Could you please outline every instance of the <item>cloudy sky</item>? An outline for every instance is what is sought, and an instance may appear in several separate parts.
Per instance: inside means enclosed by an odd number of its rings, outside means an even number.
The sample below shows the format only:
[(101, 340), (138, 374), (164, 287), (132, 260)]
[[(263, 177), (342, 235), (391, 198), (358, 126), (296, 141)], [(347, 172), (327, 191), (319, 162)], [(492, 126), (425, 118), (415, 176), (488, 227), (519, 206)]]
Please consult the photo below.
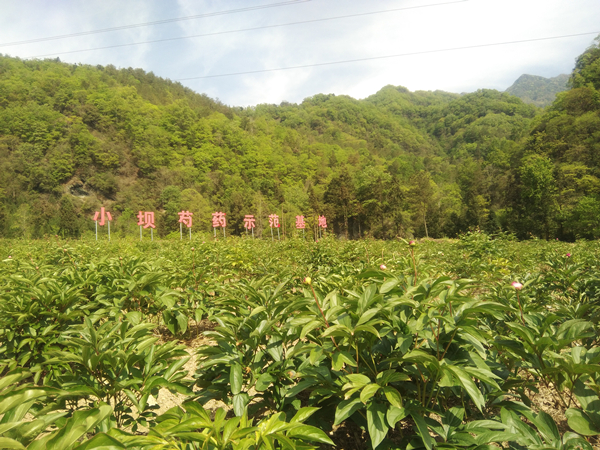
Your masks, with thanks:
[[(261, 103), (299, 102), (317, 93), (345, 94), (357, 98), (369, 96), (385, 85), (401, 85), (413, 90), (443, 90), (453, 92), (469, 92), (482, 88), (506, 89), (523, 73), (550, 77), (571, 71), (576, 57), (586, 49), (600, 31), (600, 0), (290, 0), (0, 0), (0, 53), (23, 58), (59, 58), (65, 62), (141, 68), (162, 77), (178, 80), (190, 88), (233, 106), (246, 106)], [(554, 39), (540, 39), (584, 33), (591, 34)]]

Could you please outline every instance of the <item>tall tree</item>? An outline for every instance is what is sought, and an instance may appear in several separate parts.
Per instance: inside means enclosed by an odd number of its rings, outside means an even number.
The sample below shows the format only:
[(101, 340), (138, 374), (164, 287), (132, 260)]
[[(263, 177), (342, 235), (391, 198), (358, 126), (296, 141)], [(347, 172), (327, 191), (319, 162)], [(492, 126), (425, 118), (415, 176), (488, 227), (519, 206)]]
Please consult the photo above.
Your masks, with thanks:
[(522, 206), (524, 214), (528, 219), (527, 224), (530, 231), (537, 234), (542, 233), (547, 240), (550, 236), (551, 228), (551, 223), (556, 205), (556, 185), (553, 173), (554, 166), (551, 160), (545, 156), (535, 154), (531, 154), (523, 158), (519, 172), (521, 183), (521, 194)]
[(60, 200), (58, 213), (59, 217), (58, 226), (59, 224), (59, 233), (64, 237), (74, 237), (79, 235), (80, 227), (79, 218), (71, 200), (68, 195), (63, 195)]
[(329, 209), (333, 214), (333, 219), (337, 222), (341, 222), (343, 231), (346, 239), (348, 239), (349, 226), (348, 223), (350, 217), (354, 217), (356, 214), (357, 199), (353, 179), (345, 167), (332, 179), (328, 185), (324, 195), (324, 202), (329, 205)]
[(434, 207), (436, 199), (435, 197), (436, 191), (435, 183), (432, 181), (430, 173), (426, 171), (420, 171), (411, 178), (410, 182), (411, 186), (409, 192), (409, 202), (411, 203), (413, 210), (413, 223), (418, 227), (419, 222), (423, 224), (425, 236), (429, 238), (428, 226), (427, 222), (428, 216), (432, 211)]

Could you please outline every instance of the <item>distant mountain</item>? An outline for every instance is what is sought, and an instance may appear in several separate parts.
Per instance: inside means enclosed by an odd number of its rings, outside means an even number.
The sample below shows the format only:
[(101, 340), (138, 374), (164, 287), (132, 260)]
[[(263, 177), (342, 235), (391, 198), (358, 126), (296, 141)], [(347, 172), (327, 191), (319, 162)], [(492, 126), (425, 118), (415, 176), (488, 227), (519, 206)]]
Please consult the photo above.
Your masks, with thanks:
[(525, 102), (540, 107), (545, 107), (553, 102), (557, 93), (567, 90), (567, 82), (570, 75), (562, 74), (552, 78), (546, 78), (539, 76), (524, 74), (517, 79), (512, 86), (508, 88), (505, 92), (516, 96), (520, 98)]

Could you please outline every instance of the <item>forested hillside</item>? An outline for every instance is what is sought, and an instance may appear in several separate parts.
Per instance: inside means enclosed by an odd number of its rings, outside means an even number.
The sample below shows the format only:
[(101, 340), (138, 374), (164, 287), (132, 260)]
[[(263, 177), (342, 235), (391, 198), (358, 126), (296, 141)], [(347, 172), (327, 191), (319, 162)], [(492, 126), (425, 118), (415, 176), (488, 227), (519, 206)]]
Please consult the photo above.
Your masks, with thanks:
[(260, 105), (250, 108), (228, 107), (174, 83), (138, 69), (63, 64), (55, 60), (29, 61), (0, 56), (0, 233), (3, 237), (35, 237), (58, 233), (75, 237), (93, 229), (92, 214), (102, 205), (114, 213), (113, 232), (135, 234), (138, 210), (156, 211), (159, 235), (179, 231), (177, 211), (192, 210), (196, 229), (210, 230), (211, 213), (219, 209), (227, 213), (229, 233), (241, 234), (244, 214), (255, 214), (259, 235), (270, 212), (283, 216), (282, 232), (292, 230), (296, 214), (304, 214), (311, 222), (318, 213), (326, 215), (332, 231), (341, 236), (390, 238), (396, 236), (454, 236), (474, 226), (490, 231), (510, 231), (522, 238), (530, 236), (567, 239), (600, 237), (600, 99), (600, 49), (598, 41), (579, 58), (570, 80), (571, 89), (561, 94), (545, 112), (509, 94), (486, 89), (462, 96), (443, 92), (410, 92), (402, 87), (387, 86), (367, 99), (318, 94), (298, 104)]
[(533, 104), (539, 107), (545, 107), (553, 103), (558, 93), (568, 89), (568, 85), (569, 75), (563, 74), (551, 78), (547, 78), (539, 76), (524, 74), (519, 77), (505, 92), (516, 96), (522, 99), (525, 103)]

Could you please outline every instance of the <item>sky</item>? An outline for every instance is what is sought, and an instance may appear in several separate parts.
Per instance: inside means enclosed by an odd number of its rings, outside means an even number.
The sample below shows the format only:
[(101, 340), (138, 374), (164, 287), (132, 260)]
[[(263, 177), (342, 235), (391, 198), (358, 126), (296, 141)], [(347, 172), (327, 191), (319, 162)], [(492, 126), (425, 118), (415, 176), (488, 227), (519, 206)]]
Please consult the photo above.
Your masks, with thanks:
[[(387, 85), (403, 86), (411, 90), (440, 90), (458, 93), (471, 92), (484, 88), (506, 90), (522, 73), (550, 77), (571, 72), (576, 58), (589, 46), (600, 32), (600, 0), (206, 0), (0, 0), (0, 53), (21, 58), (59, 58), (63, 62), (138, 68), (175, 81), (230, 106), (250, 106), (263, 103), (278, 104), (284, 101), (296, 103), (319, 93), (365, 98)], [(553, 39), (544, 38), (591, 33), (591, 34)]]

